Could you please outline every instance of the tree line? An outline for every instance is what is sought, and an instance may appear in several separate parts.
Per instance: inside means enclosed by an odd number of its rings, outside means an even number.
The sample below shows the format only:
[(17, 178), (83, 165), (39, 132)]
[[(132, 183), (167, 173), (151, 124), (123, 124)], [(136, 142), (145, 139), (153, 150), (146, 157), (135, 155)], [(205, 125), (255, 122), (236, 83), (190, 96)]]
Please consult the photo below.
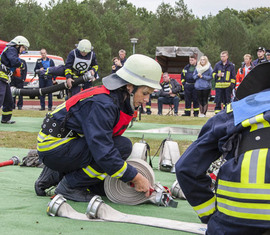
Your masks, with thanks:
[(74, 48), (79, 39), (85, 38), (90, 40), (96, 53), (100, 69), (99, 75), (103, 76), (111, 72), (112, 58), (118, 55), (119, 49), (125, 49), (128, 55), (132, 55), (132, 45), (129, 39), (134, 37), (139, 39), (136, 45), (136, 53), (144, 54), (154, 58), (156, 46), (188, 46), (197, 47), (207, 56), (213, 66), (219, 59), (220, 52), (226, 50), (230, 53), (230, 59), (237, 67), (241, 66), (244, 54), (249, 53), (256, 59), (256, 48), (260, 46), (270, 49), (270, 7), (252, 9), (245, 11), (238, 11), (227, 8), (221, 11), (216, 16), (210, 15), (201, 18), (196, 17), (183, 0), (176, 1), (174, 6), (164, 3), (160, 4), (155, 13), (143, 8), (138, 8), (124, 0), (86, 0), (79, 2), (75, 0), (52, 0), (44, 8), (34, 0), (28, 0), (21, 2), (14, 0), (0, 0), (1, 7), (0, 12), (0, 40), (9, 41), (17, 35), (24, 35), (31, 43), (30, 50), (39, 50), (46, 47), (48, 53), (59, 55), (66, 59), (69, 52)]

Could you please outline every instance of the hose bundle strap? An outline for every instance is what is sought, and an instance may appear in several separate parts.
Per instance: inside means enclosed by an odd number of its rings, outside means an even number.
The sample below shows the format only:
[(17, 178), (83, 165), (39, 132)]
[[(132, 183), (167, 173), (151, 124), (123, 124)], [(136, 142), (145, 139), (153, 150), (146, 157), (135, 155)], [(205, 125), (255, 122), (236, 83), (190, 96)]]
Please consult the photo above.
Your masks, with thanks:
[(163, 186), (159, 183), (155, 183), (155, 178), (154, 173), (152, 169), (149, 164), (141, 159), (131, 159), (126, 162), (135, 168), (136, 168), (138, 172), (142, 174), (146, 178), (147, 178), (150, 183), (154, 189), (152, 192), (150, 198), (146, 197), (144, 192), (137, 192), (132, 184), (124, 182), (116, 178), (113, 178), (109, 176), (106, 177), (104, 183), (104, 188), (106, 195), (110, 201), (120, 204), (132, 205), (136, 205), (144, 203), (151, 203), (155, 204), (159, 206), (166, 206), (177, 207), (178, 203), (174, 201), (169, 192), (165, 190)]

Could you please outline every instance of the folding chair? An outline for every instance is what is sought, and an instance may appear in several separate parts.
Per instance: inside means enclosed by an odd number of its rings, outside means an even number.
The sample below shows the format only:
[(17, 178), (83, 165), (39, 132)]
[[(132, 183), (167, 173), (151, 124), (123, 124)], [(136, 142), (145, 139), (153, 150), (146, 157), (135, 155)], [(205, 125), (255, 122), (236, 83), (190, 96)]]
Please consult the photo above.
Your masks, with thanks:
[(169, 110), (167, 114), (165, 115), (168, 116), (173, 116), (174, 114), (174, 108), (173, 104), (168, 104), (169, 106)]

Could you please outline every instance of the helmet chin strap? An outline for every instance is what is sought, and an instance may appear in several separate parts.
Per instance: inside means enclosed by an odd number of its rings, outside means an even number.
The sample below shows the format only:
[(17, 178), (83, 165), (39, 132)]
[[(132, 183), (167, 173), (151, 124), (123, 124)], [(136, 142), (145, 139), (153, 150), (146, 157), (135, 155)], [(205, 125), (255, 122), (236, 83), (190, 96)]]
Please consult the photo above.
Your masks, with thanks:
[(134, 84), (134, 88), (130, 95), (130, 104), (133, 111), (136, 111), (134, 110), (138, 108), (139, 107), (135, 107), (134, 104), (134, 96), (137, 90), (138, 90), (138, 86), (135, 86)]

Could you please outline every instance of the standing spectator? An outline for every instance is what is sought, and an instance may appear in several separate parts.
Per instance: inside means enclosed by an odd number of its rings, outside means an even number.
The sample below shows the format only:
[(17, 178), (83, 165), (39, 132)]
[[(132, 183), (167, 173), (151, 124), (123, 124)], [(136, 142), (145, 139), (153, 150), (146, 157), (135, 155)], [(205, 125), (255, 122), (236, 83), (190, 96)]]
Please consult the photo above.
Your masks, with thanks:
[(19, 56), (23, 51), (27, 50), (30, 45), (28, 40), (22, 36), (17, 36), (8, 43), (7, 44), (0, 57), (0, 108), (2, 105), (2, 118), (1, 123), (6, 124), (13, 124), (16, 122), (10, 120), (12, 115), (13, 101), (9, 83), (13, 72), (19, 67), (24, 67)]
[(126, 51), (124, 49), (120, 49), (122, 50), (119, 50), (119, 56), (122, 66), (123, 66), (127, 59), (125, 58), (126, 56)]
[[(41, 58), (37, 60), (34, 70), (36, 74), (37, 73), (39, 77), (39, 88), (42, 88), (52, 86), (54, 82), (51, 80), (55, 79), (56, 78), (50, 75), (46, 75), (46, 73), (43, 75), (41, 75), (40, 71), (45, 71), (50, 67), (54, 67), (55, 65), (53, 60), (47, 57), (47, 53), (46, 49), (42, 49), (40, 50)], [(52, 93), (51, 93), (49, 94), (48, 95), (48, 110), (51, 111), (52, 109), (53, 102)], [(40, 95), (40, 104), (41, 106), (40, 111), (46, 110), (45, 109), (45, 95)]]
[(184, 114), (181, 115), (184, 116), (190, 116), (191, 114), (191, 105), (193, 101), (193, 111), (194, 117), (198, 117), (199, 111), (199, 105), (197, 97), (197, 93), (194, 86), (195, 82), (193, 78), (193, 73), (194, 73), (197, 62), (197, 58), (196, 55), (193, 55), (189, 57), (189, 64), (184, 67), (181, 74), (181, 81), (184, 89), (185, 101), (185, 110)]
[(98, 70), (98, 65), (95, 52), (92, 50), (92, 46), (90, 41), (86, 39), (83, 39), (79, 41), (77, 48), (71, 51), (68, 56), (66, 61), (65, 68), (65, 75), (67, 80), (67, 84), (69, 89), (68, 94), (68, 98), (80, 92), (81, 87), (79, 86), (72, 86), (72, 81), (82, 75), (88, 72), (90, 72), (92, 76), (95, 76), (95, 74)]
[(267, 62), (270, 62), (270, 50), (266, 50), (266, 58)]
[(252, 58), (250, 54), (245, 54), (244, 57), (244, 61), (241, 67), (242, 68), (239, 68), (237, 73), (236, 76), (236, 85), (235, 89), (236, 91), (238, 87), (241, 83), (246, 75), (250, 72), (253, 67), (254, 69), (254, 66), (252, 62)]
[(116, 73), (116, 71), (117, 71), (123, 66), (120, 59), (118, 57), (114, 57), (112, 61), (113, 62), (112, 69), (112, 73)]
[[(21, 59), (20, 59), (23, 64), (23, 66), (19, 68), (16, 68), (16, 69), (12, 76), (10, 86), (13, 86), (17, 88), (23, 88), (25, 79), (26, 79), (27, 71), (27, 65), (25, 60)], [(22, 110), (23, 104), (23, 96), (19, 95), (17, 104), (18, 110)], [(16, 107), (16, 96), (14, 96), (13, 99), (13, 109), (17, 108)]]
[(258, 57), (253, 63), (254, 66), (256, 66), (261, 63), (266, 62), (265, 55), (265, 48), (263, 47), (258, 47), (257, 52), (257, 57)]
[(235, 87), (235, 67), (233, 63), (232, 63), (228, 60), (229, 56), (228, 51), (222, 51), (220, 55), (221, 61), (217, 62), (214, 68), (212, 75), (216, 82), (215, 87), (216, 94), (214, 103), (215, 102), (216, 103), (215, 110), (215, 114), (216, 114), (221, 111), (221, 105), (222, 103), (226, 106), (231, 100), (232, 89)]
[(197, 94), (199, 105), (200, 113), (199, 117), (205, 117), (208, 109), (208, 100), (212, 86), (211, 82), (212, 78), (212, 72), (213, 70), (210, 63), (209, 62), (207, 56), (202, 56), (200, 59), (199, 63), (198, 63), (194, 72), (193, 77), (195, 80), (195, 87)]
[(174, 106), (174, 115), (177, 116), (178, 116), (178, 108), (180, 99), (178, 96), (179, 91), (180, 93), (181, 88), (180, 84), (174, 79), (170, 79), (169, 74), (166, 72), (164, 72), (163, 75), (163, 82), (160, 84), (162, 88), (160, 91), (159, 97), (158, 100), (158, 115), (162, 115), (162, 108), (163, 104), (173, 104)]

